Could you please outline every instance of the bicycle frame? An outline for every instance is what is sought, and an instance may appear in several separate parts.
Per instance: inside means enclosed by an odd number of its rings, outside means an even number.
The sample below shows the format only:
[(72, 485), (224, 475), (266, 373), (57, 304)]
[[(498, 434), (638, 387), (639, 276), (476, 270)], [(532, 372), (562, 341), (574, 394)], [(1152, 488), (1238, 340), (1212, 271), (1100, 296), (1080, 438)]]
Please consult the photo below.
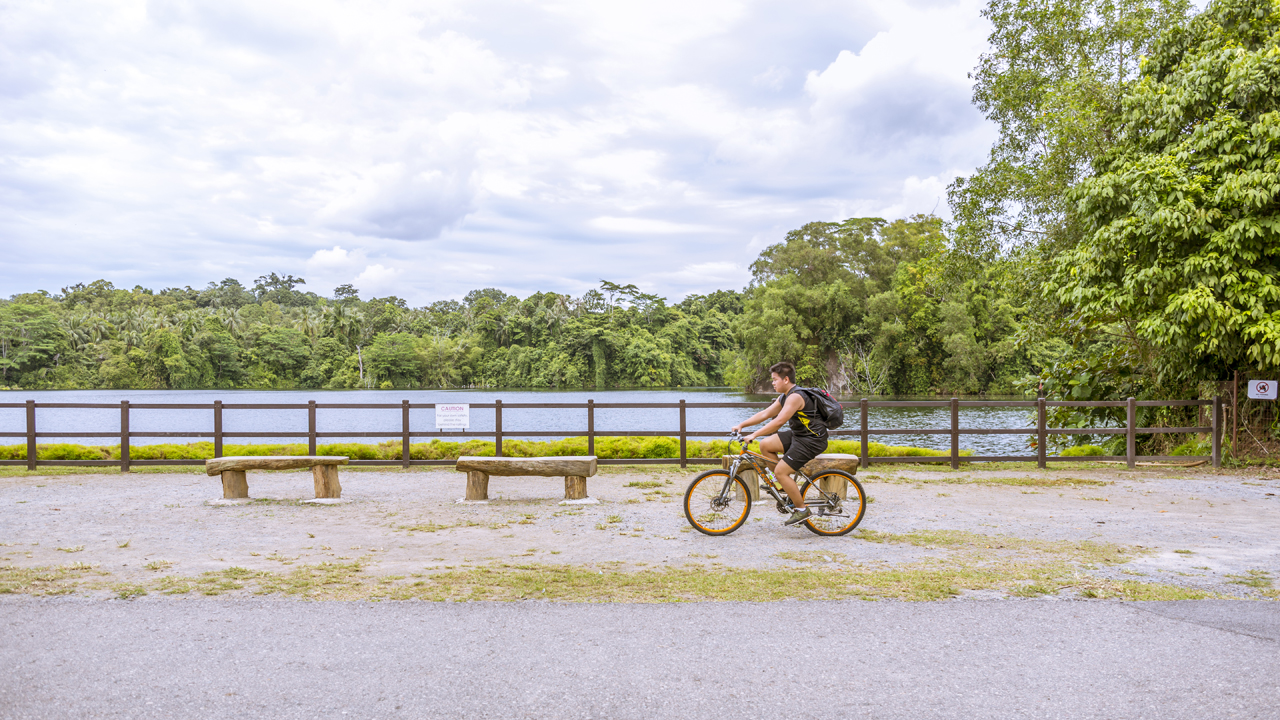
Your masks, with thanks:
[[(751, 451), (746, 443), (742, 443), (744, 449), (731, 463), (728, 476), (719, 497), (726, 500), (734, 479), (744, 463), (749, 464), (763, 483), (759, 486), (777, 501), (780, 510), (791, 502), (789, 497), (774, 487), (773, 483), (767, 481), (769, 468), (767, 458), (758, 453)], [(808, 502), (808, 506), (817, 516), (848, 516), (841, 510), (840, 497), (815, 486), (820, 496), (820, 500)], [(811, 480), (799, 469), (795, 469), (792, 476), (798, 487)], [(729, 441), (729, 450), (732, 454), (732, 443), (736, 440), (741, 441), (740, 437), (731, 437)]]

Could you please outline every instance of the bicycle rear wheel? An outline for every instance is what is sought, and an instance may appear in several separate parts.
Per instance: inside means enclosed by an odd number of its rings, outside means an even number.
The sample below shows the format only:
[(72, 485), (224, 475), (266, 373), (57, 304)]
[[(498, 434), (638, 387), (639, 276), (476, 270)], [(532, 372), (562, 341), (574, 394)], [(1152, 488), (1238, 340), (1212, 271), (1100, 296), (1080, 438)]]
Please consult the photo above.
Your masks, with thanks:
[(690, 483), (684, 497), (684, 511), (689, 522), (697, 530), (705, 534), (714, 536), (727, 535), (740, 527), (748, 517), (751, 507), (751, 500), (745, 482), (735, 475), (730, 482), (729, 472), (722, 470), (711, 470), (700, 474)]
[[(847, 534), (859, 524), (865, 512), (866, 496), (860, 483), (851, 475), (842, 471), (832, 470), (819, 473), (813, 478), (805, 482), (801, 490), (807, 504), (814, 512), (803, 524), (811, 531), (821, 536), (838, 536)], [(846, 498), (840, 500), (836, 487), (844, 488)]]

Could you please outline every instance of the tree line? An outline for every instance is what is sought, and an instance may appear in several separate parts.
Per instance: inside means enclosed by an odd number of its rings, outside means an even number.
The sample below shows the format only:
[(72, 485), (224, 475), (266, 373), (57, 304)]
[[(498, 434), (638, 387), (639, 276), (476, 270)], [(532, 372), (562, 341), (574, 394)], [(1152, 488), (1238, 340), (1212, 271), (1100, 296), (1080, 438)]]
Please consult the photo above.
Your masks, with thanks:
[(520, 298), (491, 287), (472, 291), (461, 300), (442, 300), (417, 308), (394, 296), (362, 299), (357, 289), (345, 284), (327, 296), (305, 291), (305, 279), (270, 273), (249, 287), (229, 278), (202, 288), (122, 289), (105, 280), (14, 296), (0, 306), (0, 383), (14, 388), (418, 388), (485, 387), (576, 388), (703, 386), (762, 387), (767, 379), (764, 368), (780, 359), (795, 359), (803, 381), (853, 393), (1012, 392), (1016, 380), (1033, 369), (1033, 356), (1014, 346), (1020, 312), (979, 280), (944, 293), (935, 272), (947, 244), (938, 218), (921, 217), (889, 223), (877, 217), (806, 225), (760, 255), (749, 287), (688, 296), (676, 303), (609, 280), (578, 297), (546, 291)]

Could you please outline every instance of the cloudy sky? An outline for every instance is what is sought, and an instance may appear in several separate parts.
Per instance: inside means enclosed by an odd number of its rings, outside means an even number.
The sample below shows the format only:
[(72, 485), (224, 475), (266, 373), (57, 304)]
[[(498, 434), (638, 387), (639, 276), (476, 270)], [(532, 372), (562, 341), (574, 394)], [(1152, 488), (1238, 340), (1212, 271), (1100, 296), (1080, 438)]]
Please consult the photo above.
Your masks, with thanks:
[(263, 0), (120, 0), (0, 3), (0, 296), (105, 278), (122, 287), (197, 286), (231, 276), (247, 283), (270, 271), (305, 277), (308, 289), (328, 296), (338, 284), (353, 283), (365, 298), (395, 293), (417, 305), (491, 285), (524, 296), (539, 289), (580, 294), (605, 278), (677, 300), (688, 293), (743, 287), (756, 253), (807, 221), (946, 212), (945, 185), (982, 163), (995, 131), (970, 104), (969, 72), (984, 48), (988, 29), (975, 0), (813, 1), (386, 0), (376, 3)]

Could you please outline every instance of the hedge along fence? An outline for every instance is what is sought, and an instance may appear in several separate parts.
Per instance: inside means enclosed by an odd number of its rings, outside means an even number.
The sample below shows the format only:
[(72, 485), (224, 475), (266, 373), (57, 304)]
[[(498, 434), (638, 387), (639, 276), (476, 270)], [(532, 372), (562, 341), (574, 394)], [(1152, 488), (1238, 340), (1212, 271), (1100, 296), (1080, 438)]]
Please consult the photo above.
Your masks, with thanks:
[[(26, 438), (22, 457), (0, 460), (0, 465), (24, 464), (32, 471), (41, 463), (53, 465), (100, 465), (117, 460), (122, 471), (128, 471), (131, 464), (201, 464), (206, 458), (181, 457), (179, 449), (164, 457), (147, 457), (145, 448), (181, 446), (132, 445), (132, 438), (213, 438), (211, 458), (233, 454), (225, 443), (228, 438), (307, 438), (307, 455), (319, 454), (321, 448), (352, 457), (352, 464), (376, 465), (451, 464), (449, 444), (458, 444), (458, 453), (482, 454), (492, 446), (491, 454), (499, 457), (538, 452), (516, 448), (550, 447), (549, 454), (582, 454), (598, 456), (602, 463), (717, 463), (726, 441), (702, 441), (691, 438), (723, 437), (723, 431), (690, 431), (687, 426), (687, 411), (708, 408), (764, 408), (769, 403), (593, 403), (472, 403), (474, 410), (493, 409), (493, 431), (465, 431), (473, 440), (457, 443), (447, 439), (458, 434), (411, 428), (411, 409), (435, 409), (435, 403), (329, 403), (249, 404), (199, 403), (165, 404), (37, 403), (31, 399), (24, 403), (0, 403), (0, 409), (26, 409), (25, 432), (0, 432), (0, 438)], [(1049, 435), (1125, 435), (1125, 456), (1089, 456), (1093, 459), (1126, 461), (1131, 469), (1138, 460), (1165, 460), (1171, 457), (1137, 455), (1138, 435), (1210, 433), (1209, 454), (1176, 458), (1211, 460), (1216, 468), (1221, 462), (1221, 402), (1217, 396), (1211, 400), (1137, 400), (1131, 397), (1124, 401), (960, 401), (868, 401), (847, 404), (845, 427), (832, 431), (832, 451), (846, 450), (861, 457), (865, 466), (877, 462), (948, 462), (957, 469), (963, 457), (968, 462), (1033, 461), (1043, 468), (1047, 462), (1075, 460), (1070, 456), (1047, 457), (1046, 442)], [(118, 432), (101, 428), (77, 432), (41, 432), (36, 427), (37, 408), (119, 409)], [(650, 431), (602, 431), (595, 428), (594, 412), (598, 409), (643, 409), (678, 409), (678, 430)], [(306, 410), (307, 431), (225, 431), (223, 425), (223, 410)], [(317, 410), (373, 409), (399, 412), (400, 428), (377, 431), (320, 431), (317, 426)], [(503, 411), (551, 409), (584, 409), (587, 430), (503, 430)], [(143, 410), (212, 410), (212, 431), (201, 429), (131, 432), (130, 411)], [(869, 407), (950, 408), (949, 428), (869, 428)], [(1046, 410), (1051, 407), (1094, 407), (1127, 408), (1124, 428), (1048, 428)], [(1035, 407), (1037, 420), (1034, 428), (968, 428), (960, 426), (960, 409), (976, 407)], [(112, 457), (109, 449), (87, 459), (44, 459), (37, 443), (39, 437), (74, 438), (120, 437), (121, 443)], [(1034, 435), (1036, 452), (1035, 456), (978, 456), (959, 449), (962, 435)], [(1138, 427), (1137, 407), (1185, 407), (1212, 406), (1209, 427)], [(950, 435), (950, 452), (886, 446), (884, 451), (873, 451), (870, 436), (901, 435)], [(354, 444), (323, 444), (321, 438), (350, 438), (399, 439), (372, 445), (364, 457)], [(412, 445), (414, 439), (432, 438), (431, 442)], [(519, 439), (535, 437), (549, 438), (544, 442)], [(858, 437), (857, 445), (841, 438)], [(420, 460), (414, 447), (424, 448)], [(428, 457), (438, 449), (441, 458)], [(576, 450), (585, 441), (585, 453)], [(51, 449), (52, 453), (78, 451)]]
[[(595, 448), (597, 457), (611, 460), (679, 458), (679, 439), (670, 437), (609, 437), (597, 439)], [(461, 455), (494, 457), (496, 449), (493, 441), (473, 440), (458, 442), (434, 440), (427, 443), (410, 444), (410, 460), (454, 460)], [(578, 456), (588, 455), (586, 438), (568, 438), (557, 441), (508, 440), (504, 444), (504, 456), (515, 457)], [(60, 443), (36, 445), (39, 461), (120, 461), (121, 446), (95, 446)], [(206, 460), (215, 457), (212, 441), (186, 444), (162, 444), (131, 446), (130, 451), (134, 460)], [(379, 444), (343, 443), (317, 445), (315, 454), (348, 456), (354, 460), (402, 461), (402, 445), (394, 441)], [(311, 454), (307, 444), (280, 444), (225, 445), (223, 454), (235, 456), (303, 456)], [(947, 451), (869, 443), (868, 449), (872, 457), (946, 457)], [(717, 457), (730, 452), (727, 441), (689, 441), (687, 451), (702, 457)], [(861, 445), (856, 441), (831, 440), (827, 452), (858, 454)], [(27, 460), (25, 445), (0, 446), (0, 460)], [(972, 455), (972, 451), (962, 450), (962, 456)]]

